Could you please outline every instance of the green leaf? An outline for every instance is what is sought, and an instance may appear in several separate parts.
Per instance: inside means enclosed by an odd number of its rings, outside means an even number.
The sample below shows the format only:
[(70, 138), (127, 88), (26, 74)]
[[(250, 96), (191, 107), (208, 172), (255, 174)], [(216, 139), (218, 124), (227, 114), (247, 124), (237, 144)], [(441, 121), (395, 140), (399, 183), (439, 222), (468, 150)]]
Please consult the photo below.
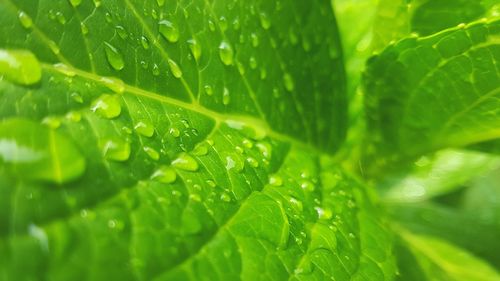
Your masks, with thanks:
[(500, 20), (478, 22), (448, 30), (429, 37), (417, 38), (409, 38), (387, 48), (384, 52), (370, 60), (365, 77), (365, 82), (368, 124), (373, 145), (366, 153), (373, 155), (385, 155), (377, 160), (378, 164), (403, 158), (409, 158), (446, 147), (458, 147), (498, 138), (498, 124), (500, 117), (496, 112), (500, 79), (495, 65), (499, 63), (500, 31)]
[(386, 174), (382, 179), (377, 182), (377, 186), (384, 201), (395, 201), (402, 202), (421, 201), (452, 192), (460, 188), (469, 181), (481, 175), (498, 168), (500, 164), (499, 158), (483, 153), (461, 150), (445, 149), (429, 156), (423, 156), (413, 163), (411, 167), (395, 174)]
[[(418, 263), (402, 264), (403, 269), (410, 268), (411, 275), (415, 278), (415, 271), (420, 271), (420, 278), (425, 276), (427, 280), (460, 281), (477, 281), (500, 280), (500, 275), (496, 270), (486, 263), (466, 251), (451, 244), (445, 241), (434, 237), (414, 234), (399, 228), (399, 232), (406, 245), (414, 256), (414, 260)], [(422, 280), (409, 278), (404, 274), (409, 271), (404, 271), (399, 280)], [(408, 259), (403, 260), (408, 262)], [(416, 267), (420, 269), (413, 269)]]
[[(54, 150), (47, 161), (66, 165), (12, 169), (5, 153), (1, 153), (0, 170), (0, 276), (8, 280), (321, 280), (391, 280), (395, 272), (390, 235), (378, 218), (363, 185), (341, 171), (331, 155), (339, 148), (346, 131), (346, 89), (342, 58), (335, 20), (329, 3), (322, 1), (140, 1), (136, 0), (54, 1), (0, 1), (0, 47), (11, 58), (19, 49), (34, 55), (40, 63), (0, 66), (0, 117), (5, 124), (20, 123), (12, 131), (0, 129), (0, 137), (27, 149), (44, 151), (44, 144), (64, 143), (68, 150)], [(16, 81), (11, 74), (34, 68), (41, 67), (41, 77), (35, 81)], [(42, 173), (45, 168), (61, 177), (31, 178), (26, 173)], [(68, 155), (82, 165), (75, 171), (67, 160)], [(63, 141), (44, 140), (46, 135), (55, 136)], [(44, 142), (27, 142), (21, 136), (29, 140), (41, 137)]]

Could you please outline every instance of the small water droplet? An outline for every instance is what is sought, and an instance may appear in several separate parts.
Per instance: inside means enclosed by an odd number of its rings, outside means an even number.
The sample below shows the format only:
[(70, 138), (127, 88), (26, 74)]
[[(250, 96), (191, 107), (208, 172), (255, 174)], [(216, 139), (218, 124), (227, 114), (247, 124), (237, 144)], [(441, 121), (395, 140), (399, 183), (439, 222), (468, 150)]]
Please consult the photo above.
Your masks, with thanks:
[(108, 88), (114, 92), (120, 94), (124, 92), (125, 90), (125, 85), (123, 81), (119, 79), (112, 77), (101, 77), (99, 81), (105, 85)]
[(135, 131), (142, 135), (146, 137), (151, 137), (154, 133), (154, 126), (150, 123), (147, 121), (138, 121), (140, 122), (136, 123), (134, 127)]
[(130, 145), (127, 141), (119, 139), (109, 139), (105, 141), (104, 141), (102, 146), (102, 150), (105, 157), (110, 160), (118, 161), (122, 162), (128, 160), (130, 155)]
[(177, 177), (176, 171), (171, 167), (162, 165), (152, 174), (151, 179), (153, 179), (163, 183), (174, 183)]
[(257, 34), (253, 33), (251, 35), (251, 39), (252, 45), (253, 47), (257, 47), (259, 44), (259, 38)]
[(214, 32), (215, 30), (215, 25), (213, 21), (209, 19), (208, 22), (208, 24), (210, 31)]
[(41, 78), (41, 67), (39, 62), (32, 52), (21, 50), (4, 50), (0, 49), (0, 76), (4, 76), (7, 80), (23, 85), (31, 85), (39, 82)]
[(230, 95), (229, 90), (225, 87), (224, 86), (223, 92), (222, 101), (224, 105), (228, 105), (230, 102)]
[(118, 25), (115, 27), (118, 34), (121, 39), (126, 39), (128, 37), (128, 33), (127, 32), (123, 26)]
[(152, 70), (152, 74), (155, 76), (158, 76), (160, 73), (159, 66), (155, 63), (153, 66)]
[(149, 40), (146, 38), (148, 37), (142, 36), (140, 40), (141, 40), (141, 44), (144, 49), (147, 50), (150, 48)]
[(82, 116), (80, 112), (76, 111), (69, 111), (65, 116), (65, 118), (73, 122), (77, 122), (81, 121)]
[(259, 163), (256, 159), (252, 157), (248, 157), (246, 160), (249, 165), (254, 168), (255, 168), (259, 167)]
[(200, 143), (193, 149), (192, 154), (196, 156), (203, 156), (208, 154), (208, 148), (206, 144), (204, 143)]
[(167, 40), (172, 43), (174, 43), (178, 41), (179, 37), (179, 31), (175, 24), (167, 20), (162, 20), (158, 23), (159, 27), (159, 31), (162, 36)]
[(300, 183), (302, 184), (300, 185), (303, 190), (311, 192), (315, 190), (315, 188), (314, 184), (308, 181), (304, 181)]
[(163, 7), (165, 3), (165, 0), (156, 0), (157, 3), (159, 7)]
[(81, 95), (78, 93), (74, 92), (70, 95), (72, 99), (76, 102), (80, 104), (83, 103), (83, 99)]
[(330, 209), (326, 209), (319, 207), (315, 207), (315, 209), (317, 213), (319, 219), (326, 220), (330, 220), (332, 217), (332, 211)]
[(70, 3), (73, 7), (77, 7), (81, 4), (82, 0), (69, 0)]
[(168, 63), (171, 71), (174, 76), (174, 77), (178, 78), (182, 77), (182, 73), (183, 74), (181, 70), (177, 64), (176, 62), (171, 59), (168, 59)]
[(24, 12), (25, 11), (21, 11), (18, 13), (18, 17), (20, 22), (23, 27), (27, 29), (32, 27), (33, 23), (31, 17)]
[(223, 16), (222, 15), (219, 19), (219, 26), (222, 32), (225, 32), (226, 31), (228, 26), (227, 19)]
[(180, 132), (179, 129), (178, 129), (174, 127), (170, 128), (169, 131), (170, 135), (171, 135), (176, 138), (180, 136)]
[(209, 95), (207, 96), (212, 96), (213, 94), (213, 90), (211, 86), (209, 85), (205, 85), (204, 88), (205, 94)]
[(228, 171), (235, 170), (233, 171), (241, 172), (244, 168), (244, 164), (240, 157), (237, 155), (230, 153), (225, 153), (223, 156), (223, 158), (225, 162), (225, 166)]
[(56, 18), (58, 22), (62, 25), (65, 25), (66, 21), (66, 19), (62, 13), (61, 12), (57, 12), (56, 14)]
[(271, 22), (268, 15), (265, 13), (260, 13), (260, 22), (263, 29), (268, 30), (271, 26)]
[(286, 90), (290, 92), (294, 90), (295, 87), (293, 78), (292, 77), (289, 73), (285, 73), (283, 77), (283, 79)]
[(226, 192), (223, 192), (220, 197), (221, 200), (225, 202), (231, 202), (231, 200), (232, 200), (230, 195)]
[(69, 77), (74, 77), (76, 74), (74, 70), (66, 65), (67, 64), (60, 63), (58, 63), (53, 65), (58, 71), (65, 75)]
[(239, 30), (241, 26), (239, 18), (235, 18), (232, 23), (233, 27), (233, 29), (237, 31)]
[(281, 186), (283, 185), (283, 181), (281, 177), (282, 176), (276, 175), (271, 175), (269, 178), (269, 184), (275, 186)]
[(104, 45), (106, 57), (109, 64), (116, 70), (122, 70), (124, 67), (124, 62), (122, 54), (118, 51), (119, 50), (107, 42), (104, 42)]
[(188, 43), (192, 54), (196, 61), (199, 61), (202, 51), (200, 43), (194, 38), (190, 39), (186, 42)]
[(145, 146), (143, 149), (150, 158), (154, 160), (159, 160), (160, 156), (160, 154), (155, 149), (148, 146)]
[(119, 116), (121, 112), (120, 100), (118, 96), (114, 95), (103, 94), (98, 98), (92, 102), (91, 107), (91, 111), (95, 112), (101, 116), (109, 119), (114, 118)]
[(228, 66), (233, 64), (234, 51), (233, 50), (231, 45), (226, 41), (222, 41), (219, 46), (219, 56), (224, 65), (228, 65)]
[(254, 142), (250, 140), (245, 138), (242, 141), (242, 145), (247, 148), (249, 149), (253, 148)]
[(249, 60), (249, 64), (251, 69), (256, 69), (258, 65), (257, 66), (257, 62), (255, 58), (256, 57), (251, 56)]
[(189, 171), (193, 172), (198, 170), (199, 166), (198, 163), (193, 157), (186, 153), (180, 153), (177, 158), (172, 161), (172, 166), (182, 170)]

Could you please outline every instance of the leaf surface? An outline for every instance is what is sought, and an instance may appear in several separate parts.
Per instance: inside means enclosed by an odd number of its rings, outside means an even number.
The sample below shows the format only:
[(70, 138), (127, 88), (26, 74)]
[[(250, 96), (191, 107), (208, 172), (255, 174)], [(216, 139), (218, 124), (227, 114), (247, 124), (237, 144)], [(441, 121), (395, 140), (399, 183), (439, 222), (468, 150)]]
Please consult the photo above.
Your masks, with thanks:
[[(0, 1), (0, 48), (7, 51), (0, 69), (0, 132), (6, 132), (13, 120), (22, 120), (16, 135), (1, 134), (0, 139), (13, 143), (17, 151), (28, 152), (29, 158), (15, 157), (9, 162), (3, 153), (0, 163), (0, 190), (2, 206), (0, 213), (0, 277), (19, 280), (322, 280), (391, 280), (394, 272), (390, 235), (379, 221), (362, 185), (342, 172), (329, 156), (337, 150), (344, 138), (346, 127), (346, 89), (342, 58), (335, 20), (328, 1), (135, 1), (33, 1)], [(35, 161), (37, 153), (67, 164), (61, 154), (68, 149), (85, 162), (69, 175), (41, 179), (24, 176), (29, 170), (21, 161)], [(24, 141), (17, 135), (37, 139), (36, 131), (70, 142), (49, 154), (44, 146)], [(29, 50), (40, 63), (26, 65), (26, 60), (11, 55), (18, 49)], [(38, 81), (12, 79), (11, 72), (22, 71), (34, 77), (39, 69), (42, 73)], [(59, 164), (46, 168), (56, 175), (68, 173)]]

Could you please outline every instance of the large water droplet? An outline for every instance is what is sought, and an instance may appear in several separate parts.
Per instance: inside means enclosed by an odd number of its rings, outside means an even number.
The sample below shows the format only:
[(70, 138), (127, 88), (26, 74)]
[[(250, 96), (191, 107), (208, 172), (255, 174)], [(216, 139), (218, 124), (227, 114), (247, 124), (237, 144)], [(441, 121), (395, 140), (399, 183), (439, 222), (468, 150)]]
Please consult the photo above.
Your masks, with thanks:
[(104, 45), (106, 57), (109, 64), (116, 70), (122, 70), (124, 67), (124, 62), (122, 54), (119, 52), (117, 48), (106, 42), (104, 42)]
[(193, 157), (186, 153), (180, 153), (177, 158), (172, 161), (172, 166), (182, 170), (189, 171), (193, 172), (198, 170), (199, 166), (198, 163)]
[(109, 119), (114, 118), (119, 116), (121, 112), (121, 108), (119, 96), (113, 95), (103, 94), (97, 99), (92, 102), (91, 107), (91, 111), (95, 112), (101, 116)]
[(127, 141), (119, 139), (110, 139), (103, 142), (102, 149), (104, 155), (107, 159), (122, 162), (128, 160), (130, 156), (130, 145)]
[(159, 31), (162, 36), (167, 40), (170, 42), (174, 43), (178, 41), (179, 37), (179, 31), (175, 24), (167, 20), (162, 20), (158, 23), (159, 27)]
[(222, 41), (219, 46), (219, 56), (222, 62), (226, 65), (232, 65), (233, 63), (234, 52), (231, 45), (226, 41)]
[(176, 62), (171, 59), (168, 59), (168, 63), (171, 71), (174, 76), (174, 77), (178, 78), (182, 77), (182, 73), (183, 74), (181, 70), (177, 64)]
[(162, 165), (155, 171), (151, 177), (153, 179), (163, 183), (171, 183), (175, 182), (177, 175), (175, 171), (172, 167)]
[(31, 17), (24, 12), (22, 11), (21, 10), (18, 14), (18, 17), (21, 24), (24, 28), (31, 28), (33, 24)]
[(4, 163), (8, 169), (15, 173), (21, 179), (28, 179), (45, 181), (59, 183), (64, 183), (78, 178), (85, 172), (85, 160), (83, 156), (72, 141), (64, 136), (49, 128), (33, 121), (25, 119), (7, 119), (0, 123), (0, 162)]
[(146, 137), (151, 137), (154, 133), (154, 126), (150, 123), (147, 121), (139, 121), (139, 122), (135, 124), (134, 129), (140, 134)]
[(34, 84), (40, 81), (41, 77), (41, 67), (39, 62), (37, 58), (31, 52), (23, 50), (4, 50), (0, 49), (0, 75), (13, 82), (24, 85), (29, 85)]

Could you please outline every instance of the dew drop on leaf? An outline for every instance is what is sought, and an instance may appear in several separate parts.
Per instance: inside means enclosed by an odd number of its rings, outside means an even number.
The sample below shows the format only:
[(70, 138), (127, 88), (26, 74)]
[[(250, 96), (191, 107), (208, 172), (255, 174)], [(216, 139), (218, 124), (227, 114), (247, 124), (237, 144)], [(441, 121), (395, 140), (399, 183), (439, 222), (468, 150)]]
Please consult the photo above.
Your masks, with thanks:
[(188, 44), (192, 54), (196, 61), (199, 61), (202, 51), (200, 43), (194, 38), (193, 38), (187, 41)]
[(179, 169), (192, 172), (197, 171), (199, 167), (198, 163), (193, 157), (186, 153), (180, 153), (177, 158), (172, 161), (172, 166)]
[(114, 28), (116, 28), (117, 33), (121, 39), (126, 39), (128, 37), (128, 33), (127, 32), (123, 26), (118, 25)]
[(180, 136), (180, 132), (179, 129), (178, 129), (174, 127), (173, 127), (169, 129), (169, 134), (176, 138)]
[(265, 13), (260, 13), (260, 22), (263, 29), (268, 30), (271, 26), (271, 22), (268, 15)]
[(160, 73), (159, 66), (155, 63), (153, 66), (152, 70), (152, 74), (155, 76), (158, 76)]
[(32, 27), (33, 23), (31, 17), (24, 12), (25, 11), (21, 11), (18, 13), (18, 17), (20, 22), (23, 27), (27, 29)]
[(163, 183), (174, 183), (177, 177), (176, 170), (171, 167), (162, 165), (152, 174), (151, 179), (153, 179)]
[(104, 46), (106, 57), (108, 62), (112, 67), (113, 69), (118, 70), (118, 71), (123, 69), (124, 67), (124, 60), (122, 54), (118, 51), (119, 50), (107, 42), (104, 42)]
[(246, 161), (251, 167), (255, 168), (259, 167), (259, 163), (256, 159), (252, 157), (248, 157), (246, 160)]
[(172, 43), (174, 43), (178, 41), (179, 37), (179, 31), (175, 24), (167, 20), (162, 20), (158, 23), (159, 27), (159, 31), (162, 36), (168, 41)]
[(148, 37), (142, 36), (140, 40), (141, 42), (142, 47), (146, 50), (148, 50), (150, 47), (149, 40), (146, 38)]
[(31, 85), (36, 83), (40, 81), (42, 75), (40, 63), (33, 53), (23, 50), (4, 50), (0, 49), (0, 76), (4, 76), (7, 80), (23, 85)]
[(293, 91), (295, 87), (293, 78), (292, 77), (289, 73), (285, 73), (283, 77), (284, 84), (287, 91), (291, 92)]
[(211, 86), (209, 85), (205, 85), (204, 88), (205, 94), (209, 96), (212, 96), (213, 94), (213, 90)]
[(121, 94), (122, 93), (125, 91), (125, 85), (123, 81), (119, 79), (112, 77), (101, 77), (99, 81), (105, 85), (108, 88), (114, 92), (117, 93)]
[(111, 119), (119, 116), (121, 112), (121, 108), (120, 101), (119, 97), (115, 95), (104, 94), (92, 102), (91, 106), (91, 110), (96, 113), (105, 118)]
[(222, 102), (224, 105), (228, 105), (230, 102), (230, 95), (229, 91), (225, 86), (223, 90)]
[(258, 65), (257, 66), (257, 62), (255, 58), (255, 57), (252, 56), (251, 58), (250, 56), (249, 63), (251, 69), (256, 69)]
[(281, 176), (277, 175), (271, 175), (269, 178), (269, 184), (275, 186), (282, 186), (283, 184), (283, 178), (282, 180)]
[(156, 0), (157, 3), (159, 7), (160, 7), (164, 6), (165, 2), (165, 0)]
[(151, 137), (154, 133), (154, 127), (152, 124), (147, 121), (139, 121), (139, 122), (135, 124), (134, 128), (136, 132), (146, 137)]
[(70, 3), (73, 7), (77, 7), (81, 4), (82, 0), (69, 0)]
[(130, 145), (127, 141), (119, 139), (109, 139), (105, 141), (104, 141), (102, 145), (102, 148), (103, 154), (107, 159), (122, 162), (128, 160), (130, 156)]
[(148, 146), (145, 146), (143, 149), (146, 154), (152, 159), (155, 160), (159, 160), (160, 156), (160, 154), (155, 149)]
[(62, 184), (79, 178), (85, 171), (86, 162), (84, 157), (74, 143), (63, 135), (54, 130), (35, 122), (25, 119), (16, 119), (4, 119), (0, 124), (0, 162), (4, 163), (6, 167), (21, 179), (37, 180)]
[(253, 33), (251, 35), (251, 39), (252, 45), (253, 47), (257, 47), (259, 44), (259, 38), (257, 34)]
[(61, 125), (61, 118), (52, 116), (48, 116), (44, 118), (43, 119), (41, 123), (53, 129), (56, 129), (60, 127)]
[(228, 66), (233, 64), (234, 51), (233, 50), (232, 46), (226, 41), (222, 41), (219, 46), (219, 56), (224, 65), (228, 65)]
[(182, 77), (182, 73), (183, 74), (181, 70), (177, 64), (176, 62), (171, 59), (168, 59), (168, 64), (172, 73), (174, 77), (178, 78)]
[(231, 200), (232, 200), (230, 195), (226, 192), (224, 192), (220, 195), (220, 199), (225, 202), (231, 202)]

